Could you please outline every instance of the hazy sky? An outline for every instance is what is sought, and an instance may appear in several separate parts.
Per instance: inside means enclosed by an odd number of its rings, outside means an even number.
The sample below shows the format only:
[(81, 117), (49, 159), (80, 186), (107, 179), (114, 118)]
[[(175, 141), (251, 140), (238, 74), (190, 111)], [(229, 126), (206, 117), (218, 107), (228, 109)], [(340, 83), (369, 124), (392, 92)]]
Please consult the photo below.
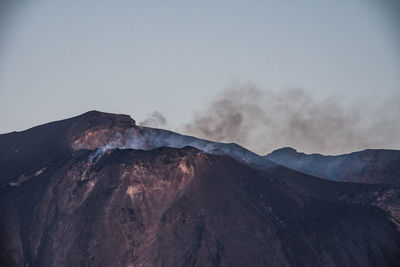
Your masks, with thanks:
[(172, 129), (192, 120), (193, 111), (200, 109), (234, 81), (255, 84), (260, 88), (278, 92), (289, 88), (302, 88), (315, 98), (336, 97), (350, 105), (354, 102), (369, 105), (377, 100), (389, 99), (400, 92), (400, 50), (399, 5), (394, 1), (343, 0), (338, 1), (100, 1), (0, 1), (0, 133), (25, 129), (38, 124), (69, 117), (94, 109), (109, 112), (129, 114), (139, 122), (155, 110), (163, 113)]

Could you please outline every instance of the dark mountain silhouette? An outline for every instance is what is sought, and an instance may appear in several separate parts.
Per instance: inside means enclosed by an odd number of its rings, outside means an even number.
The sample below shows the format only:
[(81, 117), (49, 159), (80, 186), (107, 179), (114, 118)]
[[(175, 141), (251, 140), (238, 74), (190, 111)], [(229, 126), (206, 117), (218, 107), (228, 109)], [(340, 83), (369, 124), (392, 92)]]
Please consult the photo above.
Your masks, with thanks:
[(130, 116), (93, 112), (89, 112), (77, 117), (40, 126), (22, 132), (0, 135), (0, 266), (398, 266), (400, 262), (399, 204), (400, 190), (399, 185), (339, 183), (313, 177), (271, 162), (235, 144), (220, 144), (161, 130), (136, 126)]
[(318, 177), (336, 181), (346, 181), (368, 183), (377, 183), (400, 184), (400, 150), (374, 149), (370, 149), (353, 153), (335, 156), (326, 156), (319, 154), (308, 154), (300, 153), (292, 148), (281, 148), (265, 156), (265, 158), (279, 164), (307, 174)]

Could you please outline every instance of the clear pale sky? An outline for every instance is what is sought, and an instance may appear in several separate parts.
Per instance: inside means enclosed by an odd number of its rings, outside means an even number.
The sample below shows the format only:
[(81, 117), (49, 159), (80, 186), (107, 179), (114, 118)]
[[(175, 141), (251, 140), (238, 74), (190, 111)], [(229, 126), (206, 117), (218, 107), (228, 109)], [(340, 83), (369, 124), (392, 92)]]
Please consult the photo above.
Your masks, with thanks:
[(372, 101), (389, 97), (400, 90), (400, 35), (398, 6), (395, 1), (342, 0), (337, 1), (100, 1), (0, 1), (0, 133), (21, 130), (43, 123), (73, 116), (94, 109), (109, 112), (129, 114), (139, 122), (156, 109), (166, 116), (170, 124), (177, 126), (191, 119), (193, 111), (200, 108), (234, 80), (253, 83), (262, 88), (279, 91), (285, 88), (303, 88), (316, 97), (338, 96), (347, 101)]

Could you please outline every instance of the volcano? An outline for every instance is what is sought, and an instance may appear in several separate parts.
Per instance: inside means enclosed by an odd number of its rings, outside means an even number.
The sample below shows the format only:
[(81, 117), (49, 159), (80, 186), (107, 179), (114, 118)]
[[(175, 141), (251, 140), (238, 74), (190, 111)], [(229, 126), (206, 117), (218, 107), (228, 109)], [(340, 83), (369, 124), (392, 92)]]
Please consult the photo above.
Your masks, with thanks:
[[(260, 156), (238, 145), (213, 142), (164, 130), (138, 126), (130, 116), (92, 111), (79, 116), (35, 127), (25, 131), (0, 134), (0, 266), (400, 266), (400, 187), (393, 177), (399, 177), (398, 166), (391, 156), (377, 159), (370, 155), (365, 161), (361, 173), (355, 161), (348, 160), (345, 164), (332, 165), (331, 171), (339, 174), (333, 178), (325, 173), (309, 171), (314, 165), (318, 169), (323, 169), (322, 165), (311, 162), (307, 168), (298, 168), (298, 163), (288, 164), (295, 159), (284, 156), (285, 162), (271, 156)], [(369, 175), (374, 182), (364, 176), (376, 169), (378, 163), (380, 170)], [(349, 176), (353, 168), (360, 178)]]

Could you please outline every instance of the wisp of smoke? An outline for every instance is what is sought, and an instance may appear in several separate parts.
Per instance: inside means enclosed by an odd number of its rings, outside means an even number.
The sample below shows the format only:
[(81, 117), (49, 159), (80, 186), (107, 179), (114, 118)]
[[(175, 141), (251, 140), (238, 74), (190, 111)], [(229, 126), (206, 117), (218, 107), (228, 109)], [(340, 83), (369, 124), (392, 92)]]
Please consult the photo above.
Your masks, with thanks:
[(139, 123), (139, 125), (143, 126), (154, 127), (161, 127), (166, 125), (167, 123), (167, 121), (165, 117), (158, 111), (154, 111), (153, 113), (147, 115), (147, 118)]
[(369, 148), (400, 148), (400, 106), (394, 98), (375, 109), (366, 105), (346, 107), (336, 99), (328, 99), (318, 100), (314, 98), (303, 89), (287, 89), (278, 92), (260, 89), (250, 85), (239, 85), (225, 90), (202, 110), (195, 112), (193, 120), (183, 126), (183, 133), (220, 142), (235, 142), (261, 154), (268, 153), (277, 148), (291, 146), (308, 153), (339, 154)]
[(183, 148), (187, 146), (193, 147), (209, 154), (228, 155), (240, 161), (260, 167), (267, 168), (274, 165), (262, 157), (236, 144), (231, 144), (219, 143), (201, 139), (191, 136), (187, 136), (166, 130), (139, 126), (135, 128), (129, 128), (121, 132), (117, 132), (114, 137), (110, 139), (107, 143), (90, 154), (89, 158), (90, 162), (96, 161), (102, 157), (106, 152), (115, 149), (131, 149), (150, 150), (164, 147)]
[(110, 149), (118, 148), (121, 144), (122, 137), (121, 133), (117, 132), (115, 135), (115, 137), (109, 141), (106, 145), (95, 150), (89, 157), (90, 162), (92, 162), (94, 159), (99, 158), (104, 155), (105, 152)]
[(98, 148), (88, 156), (91, 163), (94, 160), (100, 159), (108, 150), (117, 149), (142, 149), (142, 150), (147, 148), (146, 141), (143, 136), (139, 135), (133, 128), (128, 128), (124, 134), (129, 138), (124, 139), (122, 134), (120, 132), (116, 132), (114, 137), (109, 140), (106, 145)]
[[(262, 162), (259, 156), (245, 149), (230, 143), (236, 143), (249, 149), (259, 154), (266, 154), (277, 148), (290, 146), (307, 153), (339, 154), (351, 152), (368, 148), (400, 148), (400, 99), (394, 95), (391, 99), (380, 105), (354, 105), (348, 108), (336, 99), (330, 98), (319, 100), (314, 98), (303, 89), (287, 89), (278, 92), (260, 89), (254, 86), (240, 85), (225, 90), (202, 110), (195, 113), (191, 122), (184, 125), (181, 130), (186, 134), (198, 137), (187, 136), (164, 130), (140, 126), (136, 129), (130, 128), (122, 133), (118, 133), (104, 146), (92, 153), (90, 160), (99, 158), (109, 149), (136, 149), (149, 150), (164, 146), (180, 148), (187, 146), (192, 146), (208, 153), (228, 154), (238, 159), (258, 164)], [(160, 112), (155, 111), (145, 120), (139, 124), (154, 127), (166, 125), (166, 119)]]

